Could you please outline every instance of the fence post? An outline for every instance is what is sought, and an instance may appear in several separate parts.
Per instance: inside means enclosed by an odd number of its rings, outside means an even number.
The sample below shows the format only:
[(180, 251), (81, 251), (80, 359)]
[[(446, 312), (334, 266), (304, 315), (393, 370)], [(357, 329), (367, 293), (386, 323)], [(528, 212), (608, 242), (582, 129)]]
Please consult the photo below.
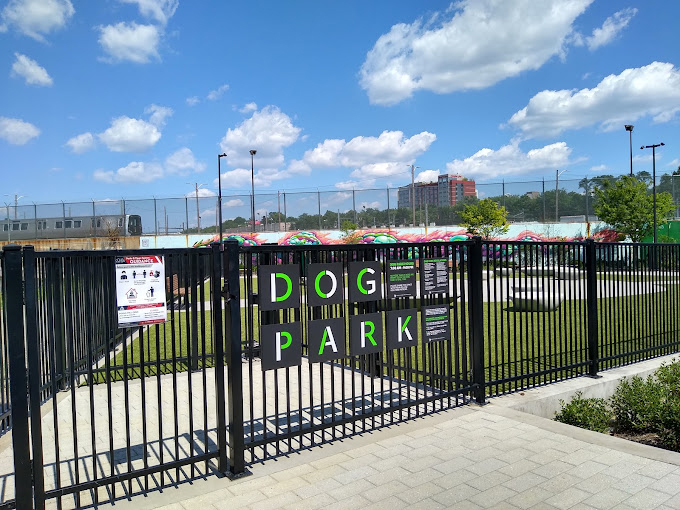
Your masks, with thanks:
[(217, 426), (217, 443), (219, 455), (218, 460), (218, 472), (227, 473), (227, 448), (226, 429), (227, 431), (225, 396), (224, 351), (222, 318), (223, 314), (222, 299), (222, 260), (223, 254), (221, 250), (224, 246), (215, 244), (212, 248), (211, 291), (212, 301), (211, 305), (212, 315), (212, 330), (214, 342), (214, 353), (216, 396)]
[(482, 263), (482, 240), (477, 236), (472, 239), (474, 243), (469, 247), (468, 260), (468, 275), (470, 330), (470, 338), (472, 345), (472, 362), (474, 397), (478, 404), (484, 404), (486, 387), (485, 381), (484, 358), (484, 333), (483, 310)]
[(237, 241), (227, 242), (225, 252), (227, 269), (226, 276), (227, 308), (226, 312), (227, 328), (227, 342), (226, 357), (228, 369), (227, 394), (229, 409), (229, 470), (231, 478), (237, 478), (249, 474), (245, 467), (245, 436), (243, 418), (243, 392), (240, 303), (239, 266), (239, 246)]
[(27, 381), (26, 358), (24, 344), (24, 328), (22, 255), (20, 245), (8, 245), (3, 248), (5, 263), (3, 274), (6, 288), (5, 305), (6, 317), (11, 319), (6, 321), (6, 325), (9, 361), (9, 371), (10, 399), (12, 423), (12, 438), (15, 474), (15, 497), (17, 510), (29, 509), (33, 508), (32, 495), (32, 474), (29, 441), (29, 414), (27, 392)]
[(585, 245), (586, 285), (587, 315), (588, 317), (587, 325), (588, 337), (588, 356), (590, 363), (589, 376), (594, 377), (598, 377), (599, 367), (599, 334), (597, 296), (597, 286), (596, 253), (595, 244), (593, 239), (586, 239)]
[(37, 294), (36, 283), (35, 251), (33, 246), (24, 246), (24, 283), (26, 324), (25, 326), (27, 353), (28, 390), (30, 409), (31, 442), (33, 455), (32, 463), (34, 491), (34, 501), (36, 509), (44, 509), (45, 503), (45, 490), (44, 485), (42, 435), (40, 405), (41, 407), (40, 390), (40, 357), (38, 341), (36, 299)]

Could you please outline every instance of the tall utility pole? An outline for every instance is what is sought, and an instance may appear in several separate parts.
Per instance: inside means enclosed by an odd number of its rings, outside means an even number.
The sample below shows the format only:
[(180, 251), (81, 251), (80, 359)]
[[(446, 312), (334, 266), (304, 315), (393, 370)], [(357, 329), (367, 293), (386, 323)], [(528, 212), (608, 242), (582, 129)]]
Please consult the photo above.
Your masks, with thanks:
[(199, 197), (198, 193), (199, 185), (200, 184), (196, 183), (195, 182), (195, 191), (196, 205), (197, 225), (199, 234), (201, 229), (200, 220)]
[(223, 244), (223, 230), (222, 207), (222, 199), (221, 178), (221, 174), (220, 161), (222, 157), (227, 157), (227, 153), (218, 154), (218, 212), (220, 248), (222, 250), (224, 249)]
[(633, 163), (632, 142), (632, 134), (634, 127), (633, 125), (625, 125), (625, 130), (629, 132), (630, 154), (630, 176), (633, 177)]
[(252, 192), (251, 199), (252, 199), (251, 206), (252, 224), (252, 228), (251, 232), (255, 233), (255, 208), (254, 185), (254, 155), (258, 152), (254, 149), (249, 151), (251, 156), (251, 194)]
[(415, 213), (415, 188), (414, 177), (415, 169), (420, 167), (412, 164), (410, 165), (409, 165), (411, 169), (412, 179), (411, 194), (412, 210), (412, 222), (414, 228), (416, 226)]
[(567, 171), (566, 169), (561, 171), (557, 170), (556, 171), (556, 187), (555, 208), (555, 219), (556, 223), (559, 223), (559, 212), (558, 208), (559, 200), (559, 176), (563, 173)]

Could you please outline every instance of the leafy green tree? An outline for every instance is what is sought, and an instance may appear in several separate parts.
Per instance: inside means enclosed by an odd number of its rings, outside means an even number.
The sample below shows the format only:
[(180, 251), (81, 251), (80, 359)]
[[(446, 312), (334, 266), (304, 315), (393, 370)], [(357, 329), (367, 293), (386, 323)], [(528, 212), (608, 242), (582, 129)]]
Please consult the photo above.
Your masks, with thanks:
[[(596, 200), (594, 208), (600, 219), (613, 227), (617, 232), (627, 235), (634, 242), (640, 242), (645, 237), (651, 234), (654, 229), (653, 215), (654, 217), (653, 198), (649, 193), (645, 182), (629, 176), (624, 176), (614, 182), (605, 182), (594, 190)], [(657, 227), (669, 218), (674, 208), (671, 193), (661, 192), (656, 197)]]
[(493, 237), (498, 237), (507, 233), (509, 226), (507, 219), (507, 210), (502, 206), (490, 199), (484, 199), (475, 204), (470, 204), (466, 205), (460, 215), (462, 220), (461, 225), (465, 227), (468, 233), (475, 235), (480, 235), (486, 239)]

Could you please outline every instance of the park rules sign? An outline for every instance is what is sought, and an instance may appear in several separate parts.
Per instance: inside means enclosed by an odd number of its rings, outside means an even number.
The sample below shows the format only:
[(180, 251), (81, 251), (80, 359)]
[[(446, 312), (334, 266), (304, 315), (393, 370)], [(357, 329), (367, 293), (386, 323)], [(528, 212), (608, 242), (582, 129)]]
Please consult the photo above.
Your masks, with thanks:
[(164, 256), (118, 256), (115, 260), (115, 270), (118, 328), (133, 327), (166, 322), (167, 316), (165, 281)]

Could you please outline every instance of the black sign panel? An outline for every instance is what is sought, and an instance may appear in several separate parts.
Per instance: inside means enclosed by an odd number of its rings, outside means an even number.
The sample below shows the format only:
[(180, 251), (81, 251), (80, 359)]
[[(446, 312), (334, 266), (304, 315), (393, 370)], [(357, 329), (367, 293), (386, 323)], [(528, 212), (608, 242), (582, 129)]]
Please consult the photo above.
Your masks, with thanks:
[(438, 293), (449, 294), (449, 271), (447, 258), (439, 258), (435, 259), (425, 259), (420, 261), (421, 277), (421, 291), (423, 295)]
[(387, 260), (387, 292), (388, 298), (409, 297), (414, 297), (416, 294), (416, 288), (415, 261), (411, 260)]
[(423, 338), (425, 342), (431, 342), (441, 340), (446, 340), (450, 339), (450, 332), (449, 309), (448, 304), (437, 305), (421, 306), (421, 315)]
[(386, 340), (387, 348), (391, 350), (399, 348), (409, 347), (417, 345), (418, 336), (417, 309), (413, 309), (388, 311), (386, 314), (387, 322), (387, 335)]
[(259, 306), (262, 311), (274, 310), (286, 308), (295, 308), (300, 307), (299, 265), (295, 264), (285, 264), (283, 265), (260, 265), (258, 268)]
[(354, 356), (358, 355), (382, 352), (383, 344), (383, 331), (382, 316), (379, 312), (378, 313), (365, 314), (350, 316), (350, 354)]
[(309, 361), (316, 362), (332, 361), (341, 358), (345, 356), (345, 318), (331, 318), (333, 319), (313, 320), (308, 322)]
[(359, 302), (379, 300), (382, 298), (381, 271), (381, 264), (377, 261), (366, 261), (362, 262), (349, 262), (349, 279), (348, 283), (349, 291), (349, 299), (353, 302)]
[(343, 270), (342, 263), (329, 263), (327, 264), (309, 264), (307, 271), (307, 301), (309, 305), (314, 306), (341, 304), (343, 300), (344, 289)]
[(300, 365), (301, 363), (301, 329), (300, 322), (292, 322), (283, 324), (262, 325), (260, 328), (260, 342), (262, 370), (268, 370)]

